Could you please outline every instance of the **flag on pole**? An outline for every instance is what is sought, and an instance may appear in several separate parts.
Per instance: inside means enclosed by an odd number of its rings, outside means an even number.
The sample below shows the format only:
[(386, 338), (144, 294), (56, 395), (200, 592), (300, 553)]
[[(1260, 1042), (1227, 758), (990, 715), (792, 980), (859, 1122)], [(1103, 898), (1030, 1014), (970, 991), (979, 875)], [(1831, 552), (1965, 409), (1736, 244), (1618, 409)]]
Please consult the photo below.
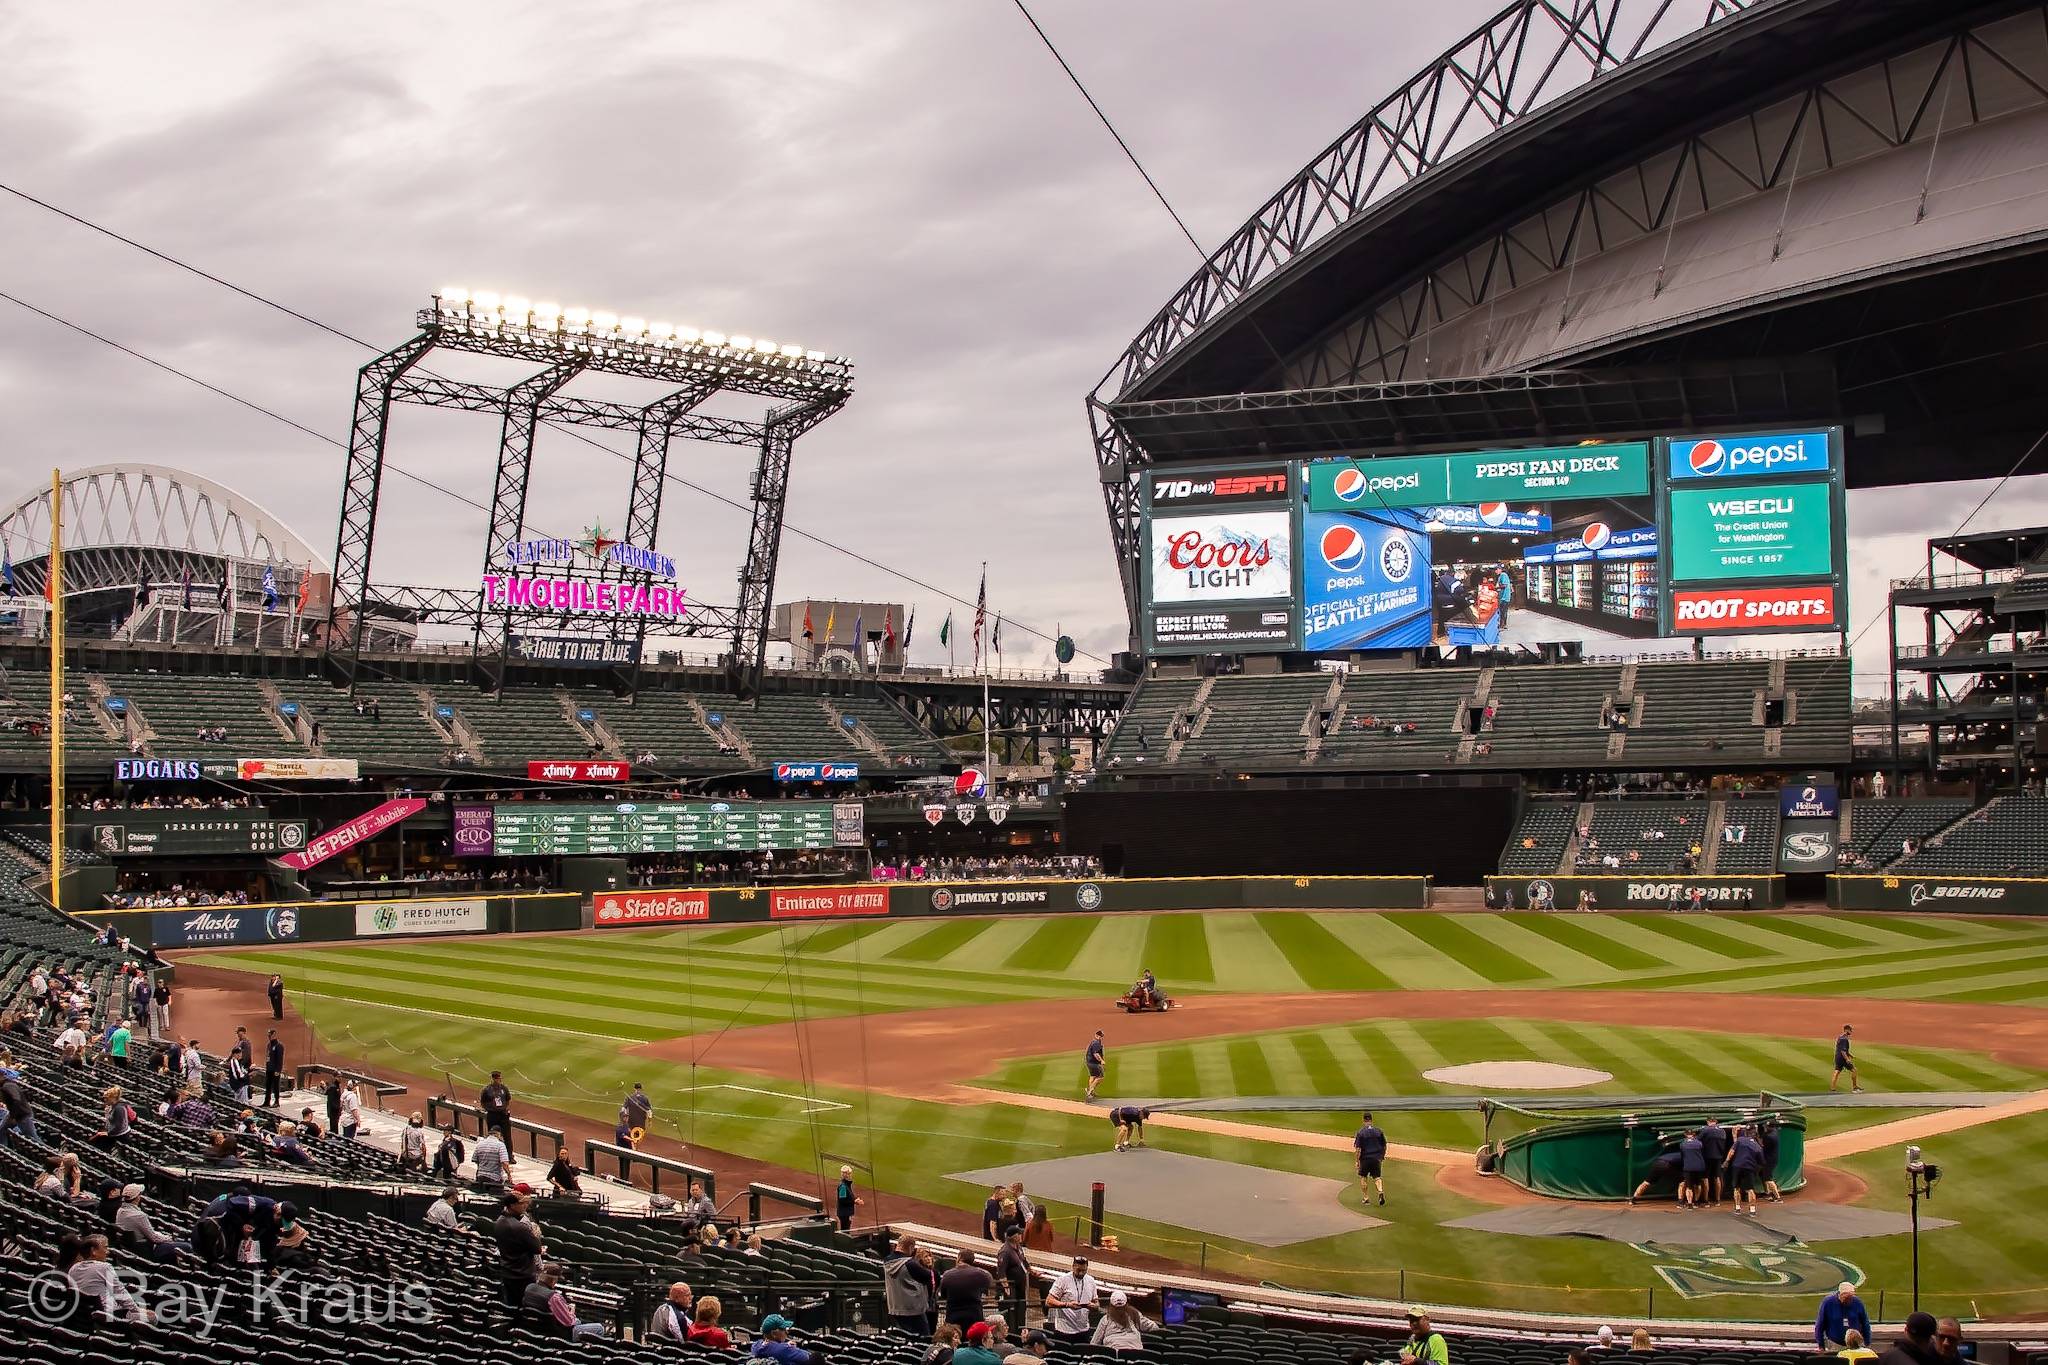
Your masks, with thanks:
[(4, 584), (4, 591), (9, 598), (17, 595), (17, 587), (14, 570), (11, 559), (11, 549), (0, 544), (0, 584)]
[(223, 568), (223, 578), (218, 582), (217, 602), (219, 610), (225, 613), (230, 610), (232, 596), (230, 582), (232, 571), (231, 565)]
[(187, 611), (191, 610), (193, 582), (191, 568), (188, 563), (181, 571), (181, 609)]
[(863, 628), (864, 606), (857, 606), (856, 616), (853, 629), (853, 642), (857, 656), (864, 645), (864, 633)]
[(296, 613), (302, 616), (305, 614), (309, 597), (310, 573), (302, 569), (298, 578), (298, 586), (296, 604)]
[(826, 642), (828, 646), (834, 642), (836, 617), (836, 603), (828, 608), (828, 618), (826, 626)]
[(998, 614), (995, 620), (991, 645), (992, 651), (998, 654), (1002, 653), (1001, 636), (1002, 617)]
[(902, 642), (902, 648), (907, 656), (914, 632), (915, 614), (914, 605), (910, 610)]
[(885, 625), (882, 640), (882, 645), (885, 652), (895, 647), (896, 638), (893, 626), (893, 604), (885, 608)]
[(279, 600), (274, 570), (272, 566), (266, 565), (262, 580), (263, 606), (265, 611), (275, 611)]
[(808, 643), (814, 640), (814, 631), (811, 610), (807, 602), (804, 614), (801, 638)]
[(982, 638), (986, 617), (986, 569), (984, 564), (982, 571), (972, 635), (975, 659), (978, 665), (982, 652)]
[(950, 609), (940, 628), (939, 639), (941, 645), (950, 648), (953, 619)]

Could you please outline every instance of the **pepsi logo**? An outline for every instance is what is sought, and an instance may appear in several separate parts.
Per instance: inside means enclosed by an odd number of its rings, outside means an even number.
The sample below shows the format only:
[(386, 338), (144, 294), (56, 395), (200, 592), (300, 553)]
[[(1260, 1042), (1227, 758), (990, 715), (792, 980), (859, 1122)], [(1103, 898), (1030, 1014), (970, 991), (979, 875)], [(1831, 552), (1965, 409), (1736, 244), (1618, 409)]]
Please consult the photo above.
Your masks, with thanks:
[(1506, 523), (1509, 513), (1508, 504), (1501, 502), (1479, 504), (1478, 511), (1480, 521), (1487, 526), (1498, 527)]
[(1582, 535), (1582, 540), (1586, 548), (1597, 551), (1606, 547), (1612, 539), (1612, 531), (1608, 524), (1601, 522), (1594, 522), (1586, 527)]
[(1339, 500), (1347, 503), (1356, 502), (1368, 492), (1368, 481), (1364, 472), (1354, 466), (1338, 471), (1333, 480), (1332, 487), (1333, 494)]
[(1700, 440), (1693, 444), (1687, 456), (1691, 471), (1697, 475), (1712, 475), (1720, 473), (1726, 465), (1728, 457), (1726, 449), (1718, 442), (1713, 440)]
[(1321, 536), (1320, 547), (1322, 556), (1327, 566), (1334, 571), (1347, 573), (1357, 570), (1363, 563), (1367, 553), (1367, 546), (1364, 538), (1356, 528), (1348, 525), (1337, 525), (1326, 529)]
[(778, 763), (775, 768), (775, 774), (778, 779), (788, 779), (790, 772), (790, 765), (786, 763)]

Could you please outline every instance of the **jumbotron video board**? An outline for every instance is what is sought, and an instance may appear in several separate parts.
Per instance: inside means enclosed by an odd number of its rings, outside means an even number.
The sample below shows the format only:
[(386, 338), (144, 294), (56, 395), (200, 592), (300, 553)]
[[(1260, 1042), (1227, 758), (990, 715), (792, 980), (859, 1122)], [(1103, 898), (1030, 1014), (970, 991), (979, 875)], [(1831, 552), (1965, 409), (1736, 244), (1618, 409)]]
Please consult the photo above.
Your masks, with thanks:
[(1578, 642), (1592, 652), (1626, 652), (1631, 642), (1664, 637), (1841, 630), (1846, 553), (1839, 427), (1799, 432), (1736, 433), (1426, 455), (1357, 455), (1315, 460), (1154, 469), (1143, 495), (1143, 622), (1146, 647), (1154, 654), (1369, 651)]
[(831, 802), (662, 802), (603, 803), (511, 802), (453, 808), (458, 856), (563, 856), (827, 849), (835, 846), (834, 811)]

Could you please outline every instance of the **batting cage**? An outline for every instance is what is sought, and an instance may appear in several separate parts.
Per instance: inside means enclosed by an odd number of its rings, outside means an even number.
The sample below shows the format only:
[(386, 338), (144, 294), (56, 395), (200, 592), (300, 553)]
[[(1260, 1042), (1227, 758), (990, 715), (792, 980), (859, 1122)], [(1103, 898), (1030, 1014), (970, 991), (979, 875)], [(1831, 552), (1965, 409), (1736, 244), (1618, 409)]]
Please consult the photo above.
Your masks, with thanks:
[(1544, 1196), (1585, 1200), (1627, 1199), (1645, 1178), (1653, 1181), (1646, 1198), (1673, 1197), (1677, 1183), (1676, 1162), (1657, 1163), (1660, 1156), (1677, 1152), (1688, 1131), (1702, 1129), (1711, 1118), (1731, 1133), (1736, 1126), (1754, 1127), (1765, 1152), (1765, 1165), (1757, 1181), (1772, 1180), (1786, 1193), (1802, 1186), (1806, 1120), (1802, 1103), (1764, 1091), (1754, 1095), (1660, 1097), (1653, 1109), (1642, 1108), (1640, 1098), (1606, 1102), (1594, 1100), (1540, 1109), (1500, 1100), (1482, 1100), (1486, 1146), (1496, 1174), (1521, 1187)]

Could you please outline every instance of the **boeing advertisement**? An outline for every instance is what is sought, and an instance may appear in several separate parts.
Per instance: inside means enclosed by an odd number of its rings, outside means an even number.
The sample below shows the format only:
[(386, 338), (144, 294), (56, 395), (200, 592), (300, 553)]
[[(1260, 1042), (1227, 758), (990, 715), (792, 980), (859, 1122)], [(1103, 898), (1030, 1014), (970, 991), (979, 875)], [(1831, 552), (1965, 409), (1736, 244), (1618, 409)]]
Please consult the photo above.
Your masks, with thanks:
[(1343, 653), (1424, 648), (1528, 648), (1575, 643), (1589, 652), (1630, 653), (1657, 636), (1838, 631), (1845, 609), (1840, 428), (1734, 433), (1441, 454), (1355, 454), (1297, 462), (1244, 460), (1225, 465), (1154, 468), (1142, 480), (1144, 642), (1152, 653)]

